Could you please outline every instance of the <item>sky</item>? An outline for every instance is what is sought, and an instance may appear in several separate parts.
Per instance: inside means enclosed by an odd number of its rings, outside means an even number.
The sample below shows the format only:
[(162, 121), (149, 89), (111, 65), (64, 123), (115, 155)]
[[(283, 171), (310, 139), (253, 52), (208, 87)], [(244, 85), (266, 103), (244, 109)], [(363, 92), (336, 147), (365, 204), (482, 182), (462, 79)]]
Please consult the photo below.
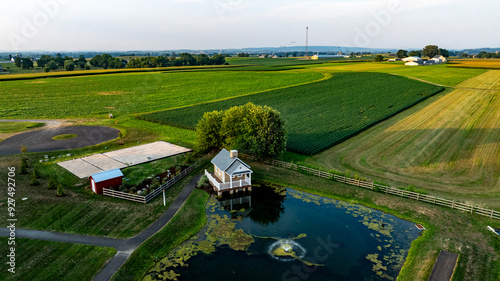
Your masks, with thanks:
[(496, 0), (331, 0), (298, 1), (294, 0), (134, 0), (7, 0), (13, 2), (2, 12), (0, 28), (0, 51), (86, 51), (131, 50), (222, 49), (256, 47), (305, 46), (306, 27), (309, 27), (309, 46), (337, 46), (404, 49), (419, 48), (432, 44), (448, 49), (457, 49), (491, 47), (500, 47), (500, 37), (498, 36), (500, 1)]

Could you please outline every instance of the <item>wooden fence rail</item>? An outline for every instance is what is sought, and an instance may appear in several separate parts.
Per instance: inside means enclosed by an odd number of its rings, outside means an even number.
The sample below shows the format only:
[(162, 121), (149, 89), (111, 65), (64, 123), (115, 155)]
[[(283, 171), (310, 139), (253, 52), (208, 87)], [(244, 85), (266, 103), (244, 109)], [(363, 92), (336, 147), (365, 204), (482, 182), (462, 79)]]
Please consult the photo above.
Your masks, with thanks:
[(484, 216), (493, 219), (500, 220), (500, 212), (492, 209), (487, 209), (474, 206), (473, 205), (446, 199), (434, 196), (427, 195), (419, 193), (388, 186), (377, 184), (372, 181), (368, 181), (346, 177), (315, 169), (287, 162), (271, 159), (267, 159), (263, 161), (265, 163), (298, 171), (303, 171), (316, 176), (351, 185), (377, 191), (401, 197), (424, 202), (432, 204), (446, 207), (473, 214)]
[(199, 160), (163, 184), (152, 192), (144, 196), (140, 195), (132, 194), (105, 188), (103, 190), (103, 195), (121, 199), (126, 200), (142, 203), (146, 204), (157, 196), (170, 187), (179, 181), (200, 165), (207, 157), (203, 157), (203, 158)]

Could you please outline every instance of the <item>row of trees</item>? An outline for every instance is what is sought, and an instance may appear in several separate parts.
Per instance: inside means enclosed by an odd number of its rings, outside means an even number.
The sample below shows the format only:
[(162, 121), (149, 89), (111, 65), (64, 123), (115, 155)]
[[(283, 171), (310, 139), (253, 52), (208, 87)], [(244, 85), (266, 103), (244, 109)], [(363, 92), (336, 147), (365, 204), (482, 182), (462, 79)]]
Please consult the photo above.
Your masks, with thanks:
[[(500, 53), (495, 53), (483, 51), (481, 51), (481, 52), (477, 54), (477, 58), (500, 58)], [(468, 56), (467, 53), (466, 55)]]
[(90, 61), (90, 65), (97, 67), (101, 67), (105, 69), (110, 68), (115, 69), (122, 68), (126, 65), (126, 61), (119, 58), (114, 57), (109, 54), (104, 54), (100, 55), (97, 55), (93, 57)]
[(287, 139), (287, 134), (284, 122), (281, 117), (279, 112), (267, 106), (258, 106), (248, 102), (246, 105), (233, 107), (225, 111), (220, 111), (206, 112), (196, 126), (196, 130), (198, 137), (197, 150), (202, 153), (220, 149), (224, 147), (237, 150), (244, 154), (251, 155), (258, 159), (267, 158), (273, 158), (282, 154), (285, 150)]
[(397, 53), (397, 57), (400, 58), (404, 58), (410, 56), (416, 56), (420, 57), (423, 55), (431, 58), (437, 55), (441, 55), (445, 57), (449, 57), (450, 56), (450, 52), (448, 50), (440, 48), (436, 45), (428, 45), (422, 50), (413, 50), (409, 52), (406, 50), (399, 50)]
[(195, 55), (188, 53), (183, 53), (178, 56), (180, 57), (161, 56), (155, 57), (133, 58), (127, 63), (126, 68), (146, 68), (159, 67), (182, 66), (189, 66), (212, 65), (222, 65), (226, 64), (225, 57), (226, 56), (217, 54), (211, 57), (205, 54)]

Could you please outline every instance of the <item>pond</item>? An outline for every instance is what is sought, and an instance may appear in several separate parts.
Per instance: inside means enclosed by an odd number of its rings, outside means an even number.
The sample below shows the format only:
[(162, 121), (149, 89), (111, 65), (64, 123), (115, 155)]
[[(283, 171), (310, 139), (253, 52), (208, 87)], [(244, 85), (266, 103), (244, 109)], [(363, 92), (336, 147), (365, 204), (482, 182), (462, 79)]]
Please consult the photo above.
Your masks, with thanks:
[(352, 204), (278, 186), (258, 186), (253, 188), (253, 192), (234, 199), (218, 200), (212, 197), (207, 204), (207, 226), (195, 236), (178, 247), (153, 267), (143, 280), (341, 280), (395, 280), (404, 263), (412, 241), (418, 237), (420, 232), (413, 223), (402, 220), (392, 215), (360, 205)]

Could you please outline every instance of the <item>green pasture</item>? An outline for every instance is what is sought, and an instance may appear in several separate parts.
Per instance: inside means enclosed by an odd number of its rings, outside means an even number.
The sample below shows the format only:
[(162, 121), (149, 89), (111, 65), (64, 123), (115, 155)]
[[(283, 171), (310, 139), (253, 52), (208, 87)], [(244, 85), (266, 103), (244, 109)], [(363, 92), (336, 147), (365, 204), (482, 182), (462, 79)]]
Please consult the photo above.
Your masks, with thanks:
[(44, 126), (44, 123), (30, 122), (1, 122), (0, 120), (0, 134), (2, 133), (6, 133), (19, 132), (31, 129), (38, 128)]
[(241, 95), (313, 81), (322, 78), (321, 74), (314, 72), (289, 72), (200, 71), (196, 72), (165, 72), (118, 74), (11, 81), (0, 81), (0, 118), (102, 118), (111, 113), (116, 116), (154, 111), (183, 106)]
[(233, 106), (240, 105), (250, 102), (261, 105), (267, 105), (279, 110), (284, 117), (289, 134), (287, 149), (304, 154), (315, 154), (410, 106), (443, 89), (436, 86), (392, 75), (373, 73), (338, 73), (329, 79), (314, 83), (230, 99), (148, 114), (138, 117), (144, 120), (190, 129), (194, 128), (204, 112), (227, 109)]
[[(112, 248), (101, 247), (85, 245), (16, 238), (16, 268), (14, 274), (7, 271), (8, 265), (4, 263), (0, 266), (0, 280), (8, 281), (11, 280), (28, 280), (32, 281), (53, 280), (91, 280), (96, 273), (102, 268), (107, 260), (114, 256), (116, 250)], [(8, 239), (2, 237), (0, 240), (2, 253), (8, 254)]]

